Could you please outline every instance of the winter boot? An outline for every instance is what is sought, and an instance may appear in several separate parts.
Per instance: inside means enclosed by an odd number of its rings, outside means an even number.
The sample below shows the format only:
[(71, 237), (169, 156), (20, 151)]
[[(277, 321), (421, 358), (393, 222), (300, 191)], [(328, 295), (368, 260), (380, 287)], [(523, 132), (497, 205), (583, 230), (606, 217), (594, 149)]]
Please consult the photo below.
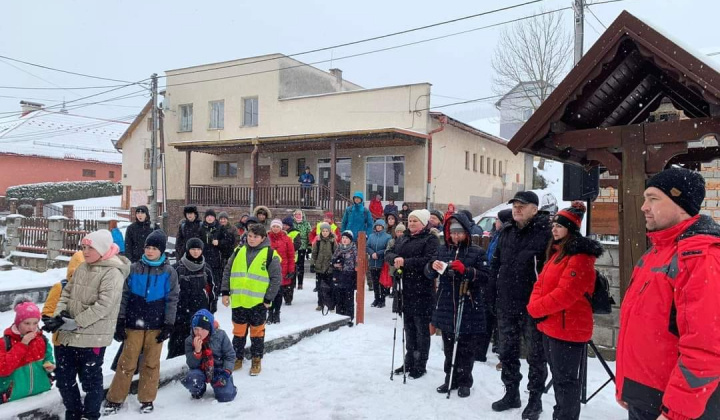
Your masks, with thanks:
[(375, 300), (371, 303), (371, 307), (376, 307), (378, 306), (378, 302), (379, 301)]
[(274, 323), (276, 323), (276, 324), (281, 322), (280, 319), (280, 313), (279, 311), (275, 313), (274, 319)]
[(118, 414), (122, 406), (122, 403), (114, 403), (109, 401), (105, 401), (105, 406), (103, 410), (103, 415), (105, 416)]
[(498, 362), (496, 366), (496, 371), (502, 371), (502, 362)]
[(380, 300), (376, 306), (378, 308), (384, 308), (386, 305), (384, 300)]
[[(400, 366), (400, 367), (395, 369), (394, 372), (394, 374), (399, 375), (399, 374), (403, 374), (404, 369), (405, 370), (404, 366)], [(408, 370), (405, 371), (409, 371), (409, 368)]]
[(314, 309), (317, 311), (321, 311), (323, 309), (322, 306), (318, 306)]
[(470, 388), (465, 386), (461, 386), (458, 390), (458, 396), (462, 398), (465, 398), (469, 396), (470, 394)]
[(261, 358), (257, 357), (253, 357), (252, 360), (252, 364), (250, 370), (250, 376), (257, 376), (261, 371)]
[[(436, 388), (436, 390), (438, 393), (445, 394), (448, 392), (448, 387), (447, 383), (445, 383)], [(453, 384), (453, 387), (450, 389), (457, 389), (458, 387)]]
[(542, 406), (541, 395), (536, 393), (531, 393), (529, 399), (528, 403), (523, 411), (521, 419), (525, 420), (538, 420), (542, 411)]
[(426, 369), (422, 368), (414, 368), (410, 370), (409, 377), (413, 379), (418, 379), (426, 374)]
[(143, 402), (142, 404), (141, 402), (140, 413), (143, 414), (151, 413), (154, 411), (154, 407), (153, 402)]
[(241, 370), (243, 365), (243, 359), (241, 358), (239, 358), (235, 361), (233, 370)]
[(506, 388), (505, 395), (501, 399), (497, 401), (492, 404), (492, 410), (498, 412), (505, 411), (514, 408), (521, 408), (521, 403), (519, 391), (517, 388), (513, 389)]

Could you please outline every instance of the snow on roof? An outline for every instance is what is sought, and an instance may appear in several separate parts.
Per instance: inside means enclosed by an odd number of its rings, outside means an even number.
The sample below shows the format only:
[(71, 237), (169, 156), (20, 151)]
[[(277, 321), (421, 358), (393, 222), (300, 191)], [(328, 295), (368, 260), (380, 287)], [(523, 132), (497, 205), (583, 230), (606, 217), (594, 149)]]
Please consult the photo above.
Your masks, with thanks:
[(8, 153), (21, 155), (68, 159), (88, 160), (112, 163), (122, 163), (122, 156), (113, 146), (112, 140), (118, 140), (125, 128), (125, 124), (106, 120), (90, 120), (84, 117), (65, 113), (42, 110), (38, 110), (9, 121), (0, 121), (0, 153)]

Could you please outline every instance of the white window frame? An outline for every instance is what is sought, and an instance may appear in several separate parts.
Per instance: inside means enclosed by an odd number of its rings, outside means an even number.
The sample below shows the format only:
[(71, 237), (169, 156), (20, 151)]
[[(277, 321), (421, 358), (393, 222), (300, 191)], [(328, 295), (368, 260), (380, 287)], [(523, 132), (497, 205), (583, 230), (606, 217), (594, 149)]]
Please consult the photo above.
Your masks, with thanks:
[[(242, 98), (243, 109), (242, 124), (243, 127), (253, 127), (258, 126), (259, 122), (259, 98), (256, 96), (252, 97), (246, 97)], [(249, 101), (255, 107), (250, 110), (249, 114), (248, 114), (247, 105)], [(250, 121), (247, 120), (248, 115), (250, 116)]]
[[(192, 132), (193, 128), (193, 103), (189, 104), (182, 104), (178, 106), (178, 117), (179, 123), (178, 132)], [(189, 112), (186, 111), (189, 110)]]
[[(224, 100), (217, 100), (213, 101), (208, 101), (208, 130), (224, 130)], [(214, 112), (213, 112), (215, 104), (219, 104), (219, 110), (217, 118), (217, 121), (214, 121), (213, 116)]]

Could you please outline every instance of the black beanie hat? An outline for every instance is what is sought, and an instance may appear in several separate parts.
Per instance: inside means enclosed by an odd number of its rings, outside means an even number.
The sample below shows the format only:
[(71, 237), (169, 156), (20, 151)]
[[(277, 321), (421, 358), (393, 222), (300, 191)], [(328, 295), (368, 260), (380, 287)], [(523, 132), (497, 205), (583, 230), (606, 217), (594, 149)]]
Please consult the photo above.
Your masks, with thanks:
[(573, 232), (577, 232), (581, 229), (582, 222), (586, 209), (585, 205), (581, 202), (573, 202), (571, 207), (560, 210), (553, 219), (553, 222), (562, 226)]
[(497, 215), (498, 219), (504, 224), (513, 220), (512, 215), (512, 209), (506, 209), (499, 211)]
[(213, 209), (209, 209), (204, 212), (204, 218), (206, 218), (208, 216), (212, 216), (216, 218), (217, 218), (215, 211)]
[(442, 212), (438, 210), (431, 210), (430, 213), (431, 215), (435, 215), (440, 221), (442, 224), (444, 221), (444, 216)]
[(145, 240), (145, 247), (151, 246), (156, 248), (162, 252), (160, 253), (164, 253), (166, 248), (167, 238), (166, 234), (162, 230), (158, 229), (153, 231)]
[(195, 248), (203, 249), (204, 245), (202, 241), (198, 238), (191, 238), (186, 242), (185, 249), (188, 250)]
[(291, 228), (295, 227), (294, 226), (294, 220), (292, 216), (288, 216), (284, 218), (283, 217), (282, 222), (283, 224), (288, 226)]
[(654, 187), (659, 189), (668, 197), (691, 216), (697, 215), (700, 211), (702, 203), (705, 198), (705, 180), (698, 172), (692, 171), (684, 168), (674, 167), (661, 171), (649, 179), (646, 184), (646, 188)]

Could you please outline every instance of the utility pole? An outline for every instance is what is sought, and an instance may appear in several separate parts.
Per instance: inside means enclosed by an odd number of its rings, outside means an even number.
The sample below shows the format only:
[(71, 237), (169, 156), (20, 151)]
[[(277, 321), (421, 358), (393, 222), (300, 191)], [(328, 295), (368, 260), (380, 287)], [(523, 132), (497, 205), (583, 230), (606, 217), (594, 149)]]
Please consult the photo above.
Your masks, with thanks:
[(573, 6), (574, 14), (574, 65), (577, 65), (582, 57), (583, 53), (584, 31), (584, 0), (573, 0), (574, 2)]
[(151, 90), (152, 98), (151, 117), (152, 123), (150, 157), (150, 190), (148, 194), (149, 208), (151, 225), (157, 222), (157, 148), (157, 133), (158, 123), (157, 100), (157, 74), (153, 73), (151, 76)]

